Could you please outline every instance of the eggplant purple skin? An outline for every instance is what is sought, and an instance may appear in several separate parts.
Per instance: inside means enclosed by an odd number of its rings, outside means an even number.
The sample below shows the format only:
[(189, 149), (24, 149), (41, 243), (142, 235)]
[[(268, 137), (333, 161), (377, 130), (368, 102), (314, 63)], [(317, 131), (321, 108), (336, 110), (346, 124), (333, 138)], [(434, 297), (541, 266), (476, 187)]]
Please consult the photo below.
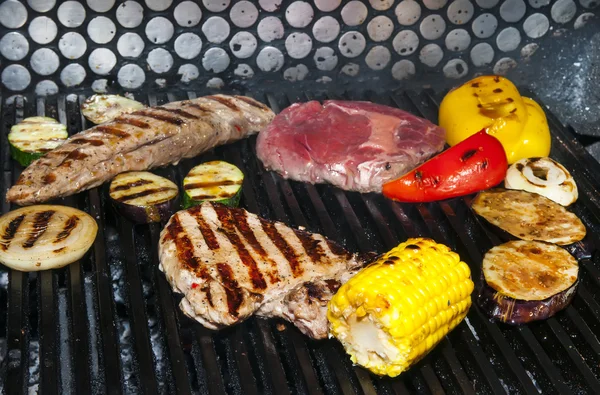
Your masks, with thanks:
[(526, 324), (535, 321), (547, 319), (564, 309), (570, 304), (576, 293), (577, 286), (579, 281), (577, 281), (569, 288), (544, 300), (518, 300), (507, 296), (491, 288), (483, 279), (477, 298), (477, 303), (484, 312), (492, 318), (505, 323), (513, 325)]
[(176, 195), (174, 198), (151, 206), (140, 206), (132, 205), (117, 201), (111, 198), (111, 200), (120, 214), (132, 222), (137, 224), (160, 223), (166, 223), (175, 212), (179, 210), (179, 195)]

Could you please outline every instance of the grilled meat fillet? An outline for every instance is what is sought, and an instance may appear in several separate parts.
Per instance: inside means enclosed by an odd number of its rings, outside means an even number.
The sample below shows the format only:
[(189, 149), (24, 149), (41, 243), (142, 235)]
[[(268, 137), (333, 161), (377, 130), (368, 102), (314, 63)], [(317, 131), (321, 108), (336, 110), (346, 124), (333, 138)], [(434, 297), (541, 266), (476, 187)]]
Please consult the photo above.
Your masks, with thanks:
[(362, 267), (368, 258), (351, 254), (333, 242), (320, 235), (292, 228), (282, 223), (266, 220), (244, 210), (206, 202), (201, 205), (175, 213), (161, 233), (159, 245), (160, 268), (175, 291), (184, 294), (180, 306), (184, 313), (210, 329), (216, 329), (239, 323), (253, 314), (270, 317), (281, 317), (294, 323), (307, 335), (318, 338), (327, 336), (325, 309), (327, 302), (339, 285), (349, 277), (348, 272)]
[(124, 171), (139, 171), (175, 163), (184, 158), (190, 158), (214, 147), (244, 138), (264, 128), (274, 117), (272, 111), (262, 104), (248, 97), (215, 95), (144, 109), (120, 116), (113, 121), (99, 125), (70, 137), (64, 144), (48, 153), (25, 169), (16, 183), (7, 193), (7, 200), (22, 205), (32, 204), (66, 196), (98, 186)]

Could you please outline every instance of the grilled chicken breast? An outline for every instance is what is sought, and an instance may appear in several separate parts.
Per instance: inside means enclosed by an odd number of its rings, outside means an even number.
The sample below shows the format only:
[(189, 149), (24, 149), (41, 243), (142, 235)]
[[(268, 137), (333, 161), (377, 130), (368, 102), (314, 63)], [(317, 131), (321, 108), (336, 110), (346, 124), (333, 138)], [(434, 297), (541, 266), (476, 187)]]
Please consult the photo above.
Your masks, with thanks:
[(248, 136), (264, 128), (274, 117), (273, 111), (249, 97), (237, 96), (213, 95), (144, 109), (123, 115), (108, 123), (99, 125), (70, 137), (64, 144), (48, 153), (25, 169), (14, 186), (7, 192), (7, 200), (22, 205), (28, 205), (66, 196), (98, 186), (125, 171), (139, 171), (175, 163), (184, 158), (190, 158), (216, 146), (232, 142)]
[[(323, 307), (345, 277), (343, 275), (366, 264), (367, 258), (351, 254), (333, 242), (320, 235), (292, 228), (282, 223), (266, 220), (244, 210), (207, 202), (201, 205), (179, 212), (172, 216), (161, 234), (159, 245), (160, 268), (175, 291), (184, 295), (180, 305), (184, 313), (210, 329), (216, 329), (239, 323), (253, 314), (281, 317), (298, 324), (299, 328), (308, 335), (317, 338), (324, 338), (328, 331)], [(303, 309), (297, 304), (302, 299), (307, 304), (318, 302), (318, 307)], [(310, 315), (317, 317), (311, 328)], [(314, 283), (312, 294), (310, 283)]]

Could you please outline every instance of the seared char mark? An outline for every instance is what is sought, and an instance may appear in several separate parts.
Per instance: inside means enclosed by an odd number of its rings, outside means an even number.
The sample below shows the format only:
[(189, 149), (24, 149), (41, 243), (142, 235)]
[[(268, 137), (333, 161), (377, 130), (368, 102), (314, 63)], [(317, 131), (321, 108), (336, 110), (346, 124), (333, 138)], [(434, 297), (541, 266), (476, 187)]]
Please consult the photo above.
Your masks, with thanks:
[(184, 189), (187, 190), (191, 190), (201, 188), (205, 188), (222, 186), (235, 185), (241, 185), (243, 181), (224, 180), (222, 181), (206, 182), (194, 183), (185, 185)]
[(268, 254), (257, 239), (247, 220), (247, 213), (245, 210), (233, 209), (231, 212), (234, 218), (235, 225), (246, 241), (258, 255), (274, 269), (275, 273), (269, 271), (266, 273), (272, 285), (279, 282), (280, 278), (276, 275), (277, 271), (277, 265), (270, 258)]
[(257, 101), (247, 97), (241, 96), (234, 96), (235, 98), (248, 104), (254, 107), (258, 108), (262, 110), (269, 110), (269, 108), (263, 104)]
[(120, 116), (122, 117), (118, 117), (115, 121), (121, 124), (131, 125), (142, 129), (147, 129), (151, 127), (151, 125), (139, 119), (130, 117)]
[(198, 117), (190, 113), (180, 109), (174, 109), (170, 108), (160, 107), (160, 110), (176, 114), (183, 117), (183, 118), (192, 119), (198, 119)]
[(70, 141), (71, 144), (79, 144), (77, 145), (89, 144), (93, 146), (100, 146), (104, 145), (104, 142), (100, 140), (83, 138), (78, 138)]
[(57, 243), (65, 239), (69, 236), (80, 220), (78, 216), (72, 215), (74, 216), (69, 217), (67, 221), (65, 223), (63, 227), (63, 229), (56, 237), (53, 243)]
[(228, 239), (238, 254), (242, 262), (248, 269), (248, 273), (254, 289), (262, 290), (266, 289), (266, 283), (264, 278), (256, 263), (246, 248), (243, 242), (236, 231), (236, 222), (229, 209), (224, 206), (218, 205), (214, 205), (213, 207), (221, 223), (222, 228), (222, 232)]
[(339, 288), (340, 288), (341, 284), (341, 282), (335, 279), (326, 279), (328, 280), (324, 280), (329, 290), (332, 294), (336, 293)]
[(25, 213), (12, 219), (4, 231), (1, 237), (2, 241), (0, 241), (0, 248), (5, 251), (7, 250), (11, 242), (25, 217)]
[(130, 195), (126, 195), (121, 197), (117, 199), (116, 200), (120, 202), (124, 202), (138, 198), (150, 195), (156, 193), (164, 192), (170, 190), (174, 189), (173, 188), (167, 187), (159, 187), (161, 188), (147, 189)]
[(65, 250), (66, 249), (66, 245), (65, 247), (63, 247), (53, 250), (53, 253), (59, 253)]
[(189, 103), (185, 105), (196, 109), (203, 112), (208, 112), (212, 113), (213, 111), (210, 109), (201, 105), (202, 104), (193, 103)]
[[(315, 264), (319, 264), (324, 256), (325, 256), (325, 252), (321, 246), (320, 241), (313, 238), (313, 235), (307, 232), (300, 230), (294, 229), (294, 232), (301, 242), (304, 249), (307, 254)], [(327, 260), (324, 261), (327, 262)]]
[(141, 110), (134, 113), (133, 114), (155, 119), (161, 121), (175, 125), (179, 126), (185, 123), (183, 119), (176, 117), (170, 116), (165, 114), (161, 114), (150, 109), (144, 109), (146, 110)]
[(238, 282), (235, 280), (233, 270), (225, 263), (217, 263), (217, 269), (220, 275), (222, 283), (226, 293), (228, 309), (230, 315), (236, 317), (238, 316), (239, 308), (243, 301), (243, 296), (242, 291), (239, 287)]
[(214, 96), (206, 96), (205, 99), (213, 100), (222, 104), (233, 110), (238, 112), (241, 111), (239, 107), (234, 103), (230, 100), (224, 97)]
[(149, 180), (144, 179), (140, 179), (138, 180), (128, 184), (120, 185), (116, 186), (110, 190), (113, 192), (127, 190), (135, 187), (150, 184), (154, 182)]
[(295, 278), (299, 276), (303, 273), (303, 269), (298, 259), (298, 257), (295, 252), (285, 239), (279, 232), (276, 228), (274, 223), (260, 218), (260, 222), (263, 229), (267, 235), (283, 255), (287, 259), (293, 274)]
[(45, 185), (46, 185), (53, 183), (56, 179), (56, 175), (52, 172), (45, 175), (44, 175), (42, 180)]
[(68, 154), (63, 162), (70, 160), (82, 160), (89, 156), (89, 155), (82, 152), (78, 149), (75, 149)]
[(122, 130), (111, 125), (100, 125), (95, 127), (96, 130), (101, 132), (107, 134), (115, 136), (119, 138), (126, 138), (130, 136), (130, 134), (125, 131)]
[(214, 250), (221, 248), (213, 231), (203, 218), (201, 211), (201, 206), (196, 206), (187, 212), (194, 217), (198, 225), (200, 231), (209, 249)]
[(175, 244), (177, 254), (179, 261), (190, 269), (195, 272), (200, 268), (200, 273), (205, 269), (197, 256), (194, 255), (193, 245), (189, 237), (185, 232), (177, 215), (174, 215), (167, 227), (168, 236)]
[(46, 231), (51, 218), (56, 211), (50, 210), (35, 213), (32, 229), (29, 234), (28, 239), (21, 246), (26, 249), (33, 247), (37, 241), (44, 233)]
[(351, 254), (337, 243), (332, 241), (328, 239), (326, 239), (327, 244), (332, 253), (336, 255), (341, 256), (345, 258), (350, 258)]

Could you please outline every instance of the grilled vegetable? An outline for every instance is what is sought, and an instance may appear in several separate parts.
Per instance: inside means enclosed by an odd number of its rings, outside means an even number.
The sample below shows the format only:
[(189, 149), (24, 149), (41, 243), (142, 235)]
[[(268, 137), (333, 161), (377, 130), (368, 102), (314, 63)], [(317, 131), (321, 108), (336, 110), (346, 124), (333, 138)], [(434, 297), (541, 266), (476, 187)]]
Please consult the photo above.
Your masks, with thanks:
[(12, 127), (8, 135), (11, 156), (24, 167), (28, 166), (32, 162), (62, 144), (68, 138), (68, 134), (66, 126), (61, 124), (53, 118), (45, 117), (29, 117), (20, 122)]
[(458, 256), (447, 247), (429, 239), (415, 238), (402, 243), (362, 270), (341, 287), (329, 303), (327, 316), (330, 323), (330, 332), (342, 343), (354, 362), (380, 375), (397, 376), (426, 355), (444, 336), (461, 322), (466, 315), (471, 304), (471, 293), (474, 287), (470, 277), (470, 269)]
[(110, 184), (109, 194), (118, 210), (123, 216), (136, 223), (146, 223), (166, 221), (176, 211), (177, 203), (178, 189), (176, 184), (167, 179), (149, 172), (128, 172), (117, 175)]
[(81, 106), (81, 112), (88, 120), (96, 124), (100, 124), (112, 121), (119, 116), (126, 113), (130, 113), (147, 107), (144, 104), (128, 98), (117, 95), (92, 95), (91, 97), (87, 98)]
[(80, 259), (88, 250), (94, 242), (97, 232), (97, 225), (94, 219), (84, 212), (70, 207), (54, 205), (40, 205), (21, 208), (7, 213), (0, 218), (0, 262), (13, 269), (23, 271), (35, 271), (52, 269), (65, 266)]
[(223, 161), (211, 161), (199, 165), (193, 168), (184, 179), (183, 184), (184, 191), (183, 200), (183, 207), (188, 208), (206, 201), (211, 201), (224, 204), (233, 207), (238, 206), (241, 195), (241, 191), (244, 175), (238, 167)]
[(535, 158), (523, 159), (515, 163), (508, 169), (505, 181), (505, 187), (509, 189), (526, 190), (524, 191), (533, 192), (546, 197), (564, 206), (568, 206), (576, 201), (578, 197), (578, 191), (577, 186), (573, 178), (567, 169), (557, 162), (547, 157)]
[(497, 139), (481, 131), (453, 147), (436, 156), (409, 173), (398, 179), (383, 185), (383, 193), (386, 197), (403, 202), (428, 202), (462, 196), (495, 186), (503, 180), (506, 174), (507, 162), (503, 147)]
[(490, 223), (523, 240), (536, 240), (563, 245), (570, 244), (583, 239), (586, 234), (586, 228), (576, 215), (568, 211), (562, 206), (540, 195), (523, 191), (498, 189), (481, 192), (474, 200), (471, 208)]
[(548, 124), (543, 110), (535, 101), (521, 96), (514, 84), (506, 78), (498, 76), (480, 76), (449, 92), (444, 98), (440, 106), (439, 117), (439, 125), (447, 130), (446, 138), (449, 145), (454, 146), (468, 137), (483, 129), (500, 140), (505, 149), (509, 165), (523, 158), (548, 156), (550, 150), (551, 142)]
[(578, 275), (578, 264), (574, 257), (563, 249), (552, 244), (532, 241), (518, 241), (509, 242), (493, 248), (486, 254), (483, 260), (483, 273), (485, 281), (478, 295), (478, 303), (488, 315), (505, 323), (516, 324), (521, 324), (543, 319), (547, 319), (568, 306), (575, 294)]

